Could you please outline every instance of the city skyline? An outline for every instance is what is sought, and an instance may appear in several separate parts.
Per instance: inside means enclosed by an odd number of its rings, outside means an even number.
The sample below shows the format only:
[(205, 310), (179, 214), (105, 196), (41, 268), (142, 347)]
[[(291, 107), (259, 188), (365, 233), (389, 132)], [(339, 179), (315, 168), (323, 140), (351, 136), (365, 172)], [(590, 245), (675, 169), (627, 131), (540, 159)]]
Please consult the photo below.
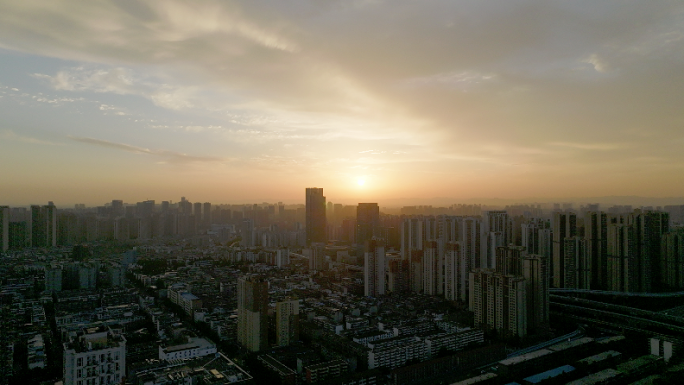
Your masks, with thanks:
[(612, 196), (679, 197), (684, 189), (683, 129), (682, 51), (684, 47), (684, 4), (673, 2), (456, 1), (398, 2), (373, 1), (284, 3), (261, 1), (244, 3), (205, 1), (192, 5), (178, 1), (107, 1), (76, 5), (70, 2), (0, 1), (0, 165), (2, 205), (28, 205), (51, 200), (63, 205), (177, 196), (184, 195), (205, 202), (301, 201), (302, 186), (325, 186), (333, 202), (423, 201), (445, 196), (456, 202), (477, 199), (567, 199), (580, 196)]

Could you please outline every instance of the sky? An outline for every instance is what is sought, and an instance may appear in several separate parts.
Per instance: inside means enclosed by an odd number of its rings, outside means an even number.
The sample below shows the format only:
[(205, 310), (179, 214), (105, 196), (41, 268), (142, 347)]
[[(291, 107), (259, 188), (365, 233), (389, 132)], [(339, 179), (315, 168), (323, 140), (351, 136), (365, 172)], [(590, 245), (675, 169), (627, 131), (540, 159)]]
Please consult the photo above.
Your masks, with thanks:
[(680, 0), (531, 1), (517, 0), (330, 0), (304, 1), (50, 0), (0, 0), (0, 205), (102, 203), (118, 198), (131, 203), (148, 199), (206, 201), (217, 203), (303, 202), (305, 187), (322, 187), (329, 201), (349, 204), (366, 201), (415, 203), (435, 197), (453, 198), (454, 203), (476, 198), (553, 199), (582, 196), (623, 196), (684, 197), (684, 3)]

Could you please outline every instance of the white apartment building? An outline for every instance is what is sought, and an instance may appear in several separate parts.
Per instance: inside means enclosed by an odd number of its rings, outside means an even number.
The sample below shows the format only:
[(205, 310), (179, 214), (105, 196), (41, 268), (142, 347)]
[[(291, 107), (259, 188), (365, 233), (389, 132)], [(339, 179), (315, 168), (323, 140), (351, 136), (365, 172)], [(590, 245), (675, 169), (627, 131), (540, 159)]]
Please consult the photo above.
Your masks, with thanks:
[(102, 326), (100, 327), (86, 328), (70, 337), (69, 342), (64, 343), (63, 371), (65, 384), (82, 385), (109, 385), (120, 384), (125, 374), (125, 364), (126, 340), (121, 331)]

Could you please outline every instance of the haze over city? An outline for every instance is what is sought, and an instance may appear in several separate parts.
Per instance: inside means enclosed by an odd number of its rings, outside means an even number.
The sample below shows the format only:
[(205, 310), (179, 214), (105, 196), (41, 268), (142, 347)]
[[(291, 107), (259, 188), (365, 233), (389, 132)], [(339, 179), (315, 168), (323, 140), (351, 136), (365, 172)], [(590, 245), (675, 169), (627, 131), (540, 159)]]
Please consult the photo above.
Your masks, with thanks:
[(417, 205), (439, 196), (455, 202), (494, 198), (544, 201), (603, 196), (681, 197), (684, 185), (683, 70), (684, 4), (671, 1), (465, 1), (193, 2), (153, 0), (80, 2), (0, 1), (0, 159), (2, 204), (24, 205), (54, 201), (57, 205), (98, 204), (112, 200), (177, 199), (181, 196), (218, 203), (277, 201), (303, 204), (303, 186), (325, 186), (330, 200), (349, 204), (367, 201)]

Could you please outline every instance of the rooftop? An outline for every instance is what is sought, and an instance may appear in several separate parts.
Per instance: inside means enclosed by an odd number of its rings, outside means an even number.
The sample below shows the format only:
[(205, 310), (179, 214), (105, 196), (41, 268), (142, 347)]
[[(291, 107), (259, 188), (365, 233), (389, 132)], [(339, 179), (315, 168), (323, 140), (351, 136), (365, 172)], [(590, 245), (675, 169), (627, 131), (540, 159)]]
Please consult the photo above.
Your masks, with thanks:
[(603, 361), (610, 358), (617, 357), (621, 355), (621, 353), (613, 350), (609, 350), (589, 357), (587, 357), (578, 361), (578, 363), (583, 363), (591, 365), (592, 364)]
[(504, 359), (498, 363), (502, 365), (509, 366), (517, 364), (533, 359), (548, 355), (554, 353), (550, 350), (546, 349), (541, 349), (535, 351), (518, 356), (510, 358)]
[(594, 339), (590, 337), (584, 337), (575, 340), (562, 342), (548, 347), (549, 350), (556, 351), (561, 351), (584, 345), (590, 343), (594, 341)]
[(571, 372), (575, 370), (575, 368), (569, 365), (566, 365), (559, 367), (540, 373), (528, 377), (524, 379), (524, 380), (533, 384), (539, 383), (551, 378), (553, 378), (562, 375), (562, 374)]
[(613, 369), (605, 369), (605, 370), (598, 372), (568, 383), (567, 385), (588, 385), (599, 384), (603, 383), (608, 380), (617, 378), (623, 375), (623, 373)]

